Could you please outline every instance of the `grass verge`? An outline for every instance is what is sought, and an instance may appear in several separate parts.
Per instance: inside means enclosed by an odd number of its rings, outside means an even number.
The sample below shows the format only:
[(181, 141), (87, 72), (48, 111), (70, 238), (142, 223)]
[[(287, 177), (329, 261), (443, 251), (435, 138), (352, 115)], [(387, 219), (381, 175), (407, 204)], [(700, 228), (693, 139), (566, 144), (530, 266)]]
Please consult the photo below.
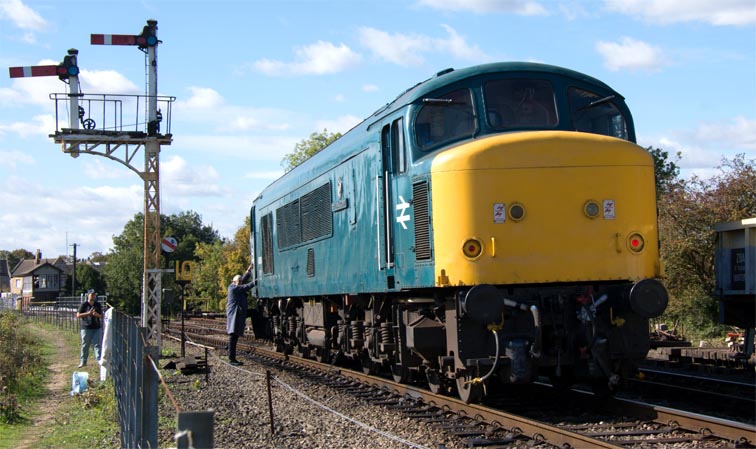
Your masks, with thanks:
[[(19, 329), (30, 334), (25, 350), (40, 354), (40, 365), (26, 371), (14, 392), (21, 412), (21, 421), (12, 424), (0, 423), (0, 449), (23, 447), (44, 448), (79, 448), (83, 447), (116, 448), (120, 446), (115, 400), (111, 381), (99, 382), (99, 368), (96, 363), (89, 367), (89, 389), (81, 395), (70, 396), (71, 377), (78, 360), (79, 342), (77, 333), (59, 329), (49, 325), (26, 322)], [(67, 381), (56, 385), (49, 368), (55, 363), (62, 364), (63, 375), (67, 376)], [(42, 420), (41, 428), (33, 427)]]

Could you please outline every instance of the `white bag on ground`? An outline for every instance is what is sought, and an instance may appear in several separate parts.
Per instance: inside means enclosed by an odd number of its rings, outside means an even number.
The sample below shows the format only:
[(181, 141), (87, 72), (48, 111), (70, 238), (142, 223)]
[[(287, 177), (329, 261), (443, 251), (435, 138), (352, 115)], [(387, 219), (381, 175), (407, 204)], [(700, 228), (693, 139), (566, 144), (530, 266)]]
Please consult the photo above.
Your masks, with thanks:
[(80, 394), (87, 390), (88, 384), (88, 372), (82, 372), (74, 371), (72, 378), (72, 386), (71, 395)]

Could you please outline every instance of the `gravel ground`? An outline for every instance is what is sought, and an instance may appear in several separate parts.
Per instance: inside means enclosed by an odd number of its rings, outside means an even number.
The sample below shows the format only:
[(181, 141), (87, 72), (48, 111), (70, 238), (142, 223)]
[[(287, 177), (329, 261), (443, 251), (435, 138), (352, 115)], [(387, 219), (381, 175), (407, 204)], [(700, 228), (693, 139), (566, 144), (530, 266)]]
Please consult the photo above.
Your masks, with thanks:
[[(173, 370), (162, 370), (164, 378), (181, 411), (195, 411), (214, 410), (214, 448), (306, 448), (310, 449), (357, 448), (397, 448), (462, 449), (464, 445), (430, 426), (384, 408), (365, 404), (360, 400), (329, 387), (311, 382), (286, 372), (268, 368), (247, 359), (242, 367), (233, 367), (215, 355), (209, 355), (211, 370), (207, 383), (204, 373), (185, 375)], [(159, 443), (160, 447), (175, 447), (176, 410), (168, 396), (161, 391)], [(271, 434), (265, 369), (270, 369), (275, 381), (271, 381), (275, 434)], [(191, 346), (187, 345), (187, 355), (194, 355)], [(167, 359), (161, 359), (161, 366), (165, 366)]]

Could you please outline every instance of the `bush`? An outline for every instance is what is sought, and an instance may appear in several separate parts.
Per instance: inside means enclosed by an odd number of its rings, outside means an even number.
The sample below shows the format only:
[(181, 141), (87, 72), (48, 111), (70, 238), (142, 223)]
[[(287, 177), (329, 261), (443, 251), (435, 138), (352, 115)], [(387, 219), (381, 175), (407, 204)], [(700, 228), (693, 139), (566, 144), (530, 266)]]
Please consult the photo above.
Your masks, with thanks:
[(18, 394), (25, 395), (30, 394), (28, 386), (24, 384), (25, 380), (38, 374), (42, 363), (42, 359), (37, 346), (30, 335), (21, 326), (21, 317), (15, 311), (2, 311), (0, 315), (0, 348), (4, 348), (0, 353), (0, 422), (11, 424), (21, 421)]

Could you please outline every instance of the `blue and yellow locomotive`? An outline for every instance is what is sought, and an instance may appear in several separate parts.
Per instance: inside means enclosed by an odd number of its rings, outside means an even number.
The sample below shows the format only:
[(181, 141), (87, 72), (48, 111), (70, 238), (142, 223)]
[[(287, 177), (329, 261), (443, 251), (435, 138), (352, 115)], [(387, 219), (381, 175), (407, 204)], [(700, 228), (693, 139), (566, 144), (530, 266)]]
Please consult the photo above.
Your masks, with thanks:
[(365, 372), (389, 371), (397, 382), (425, 380), (433, 391), (457, 392), (465, 401), (479, 401), (491, 385), (530, 382), (541, 374), (564, 386), (585, 379), (604, 391), (634, 372), (635, 361), (645, 358), (649, 345), (648, 320), (663, 313), (669, 297), (661, 284), (653, 157), (636, 144), (632, 118), (622, 96), (597, 79), (567, 69), (535, 63), (495, 63), (458, 70), (445, 70), (406, 91), (327, 147), (262, 190), (251, 211), (253, 257), (258, 284), (256, 294), (269, 313), (277, 348), (326, 361), (340, 356), (360, 362)]

